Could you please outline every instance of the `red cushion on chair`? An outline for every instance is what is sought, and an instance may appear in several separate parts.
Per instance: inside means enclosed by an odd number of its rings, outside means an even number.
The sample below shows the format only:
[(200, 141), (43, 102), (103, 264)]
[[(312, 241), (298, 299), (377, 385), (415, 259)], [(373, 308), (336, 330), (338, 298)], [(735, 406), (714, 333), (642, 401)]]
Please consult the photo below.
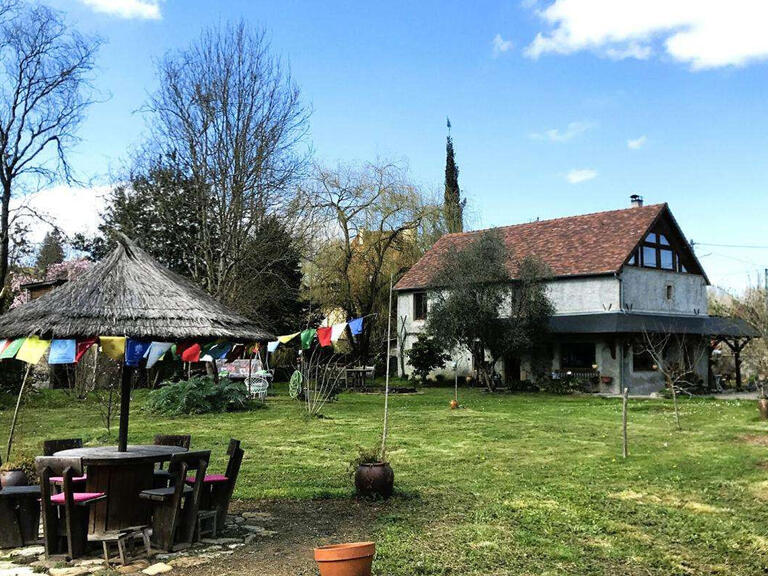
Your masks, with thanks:
[[(57, 484), (63, 484), (63, 477), (59, 476), (50, 477), (50, 483)], [(87, 479), (87, 475), (77, 477), (73, 477), (72, 480), (73, 483), (85, 482)]]
[[(73, 493), (72, 496), (75, 503), (81, 503), (89, 501), (95, 499), (103, 497), (106, 494), (102, 492), (95, 492), (93, 493), (86, 492), (82, 493)], [(50, 500), (53, 504), (62, 505), (65, 503), (65, 495), (63, 492), (58, 494), (52, 495)]]
[[(206, 475), (203, 480), (204, 483), (222, 483), (228, 481), (228, 477), (224, 475), (220, 474), (214, 474), (212, 475)], [(195, 476), (188, 476), (186, 480), (187, 484), (195, 484)]]

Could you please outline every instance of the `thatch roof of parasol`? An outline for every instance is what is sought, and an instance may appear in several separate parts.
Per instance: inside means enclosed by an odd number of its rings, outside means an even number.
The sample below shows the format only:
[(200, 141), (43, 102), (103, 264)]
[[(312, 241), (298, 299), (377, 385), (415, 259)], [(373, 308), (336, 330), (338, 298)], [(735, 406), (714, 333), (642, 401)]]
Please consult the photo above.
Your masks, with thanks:
[(99, 336), (126, 336), (139, 339), (168, 340), (203, 339), (224, 339), (248, 341), (263, 341), (274, 339), (273, 335), (257, 326), (254, 322), (225, 306), (189, 280), (165, 268), (124, 235), (117, 233), (118, 245), (111, 254), (74, 280), (36, 299), (0, 316), (0, 337), (12, 338), (36, 335), (45, 338), (85, 338)]

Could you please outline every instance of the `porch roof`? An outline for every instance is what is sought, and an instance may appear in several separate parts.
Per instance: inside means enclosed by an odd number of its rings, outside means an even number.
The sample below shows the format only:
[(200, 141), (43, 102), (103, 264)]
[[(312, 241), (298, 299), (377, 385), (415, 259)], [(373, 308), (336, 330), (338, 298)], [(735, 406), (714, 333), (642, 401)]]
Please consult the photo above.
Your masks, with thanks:
[(587, 314), (563, 315), (553, 316), (550, 320), (550, 330), (557, 334), (597, 334), (620, 333), (653, 333), (668, 332), (680, 334), (691, 334), (718, 337), (745, 338), (754, 338), (759, 336), (758, 331), (747, 322), (738, 318), (710, 316), (675, 316), (671, 315), (613, 312)]

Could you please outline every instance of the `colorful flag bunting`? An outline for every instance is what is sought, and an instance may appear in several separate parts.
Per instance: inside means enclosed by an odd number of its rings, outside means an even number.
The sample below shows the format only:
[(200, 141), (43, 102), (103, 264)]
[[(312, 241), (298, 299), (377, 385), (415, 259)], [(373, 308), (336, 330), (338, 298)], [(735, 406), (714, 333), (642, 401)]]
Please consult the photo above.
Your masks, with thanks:
[(150, 346), (151, 342), (144, 341), (128, 338), (125, 344), (125, 365), (131, 367), (137, 367), (142, 359), (143, 359)]
[(201, 353), (201, 348), (200, 344), (194, 343), (187, 343), (185, 344), (179, 344), (177, 347), (177, 351), (180, 355), (183, 362), (199, 362)]
[(352, 320), (349, 323), (350, 330), (351, 334), (355, 336), (362, 334), (363, 330), (363, 322), (364, 318), (360, 317)]
[(14, 358), (23, 344), (26, 339), (24, 338), (19, 338), (12, 341), (0, 354), (0, 360)]
[(16, 355), (16, 359), (32, 364), (37, 364), (48, 349), (50, 345), (50, 340), (42, 340), (36, 336), (29, 336), (24, 342)]
[(51, 343), (48, 360), (48, 363), (52, 365), (59, 364), (73, 364), (76, 360), (77, 341), (73, 339), (54, 339)]
[(343, 334), (347, 325), (346, 321), (342, 323), (332, 325), (331, 341), (334, 342), (338, 341)]
[(102, 352), (110, 358), (119, 361), (123, 361), (125, 356), (125, 351), (126, 337), (108, 336), (102, 336), (99, 338)]
[(0, 343), (0, 353), (2, 353), (13, 342), (13, 340), (9, 339), (7, 339)]
[(267, 345), (267, 349), (268, 353), (274, 353), (277, 349), (280, 343), (279, 341), (269, 341)]
[(300, 334), (300, 332), (297, 332), (292, 334), (280, 336), (277, 338), (280, 343), (285, 344), (287, 343)]
[(211, 359), (206, 361), (209, 361), (225, 358), (231, 349), (233, 344), (226, 342), (218, 342), (208, 347), (204, 355)]
[(317, 329), (317, 337), (319, 342), (321, 346), (325, 347), (331, 345), (332, 327), (322, 327)]
[(301, 345), (302, 349), (310, 349), (311, 345), (317, 331), (314, 329), (307, 329), (301, 332)]
[(83, 355), (97, 342), (97, 338), (89, 338), (91, 339), (78, 340), (76, 346), (76, 351), (75, 362), (79, 362)]
[(172, 346), (172, 343), (166, 342), (152, 342), (146, 354), (147, 362), (146, 367), (151, 368), (159, 361)]

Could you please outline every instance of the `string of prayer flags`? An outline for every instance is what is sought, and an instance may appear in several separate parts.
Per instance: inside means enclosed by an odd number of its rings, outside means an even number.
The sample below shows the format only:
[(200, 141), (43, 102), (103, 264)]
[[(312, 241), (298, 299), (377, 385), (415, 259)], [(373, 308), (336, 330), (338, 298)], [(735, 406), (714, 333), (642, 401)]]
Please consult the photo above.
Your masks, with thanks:
[(321, 346), (326, 347), (331, 345), (332, 327), (321, 327), (317, 329), (317, 337), (319, 342)]
[(76, 360), (77, 342), (73, 339), (55, 339), (51, 342), (48, 360), (49, 365), (64, 364), (73, 364)]
[(0, 360), (14, 358), (23, 344), (26, 338), (17, 338), (10, 343), (0, 354)]
[(9, 339), (5, 339), (1, 344), (0, 342), (0, 353), (1, 353), (11, 344), (13, 340)]
[(187, 362), (199, 362), (201, 353), (201, 348), (200, 344), (194, 343), (187, 343), (185, 344), (179, 344), (176, 351), (180, 354), (182, 361)]
[(310, 348), (313, 340), (318, 330), (309, 328), (301, 332), (301, 348), (306, 350)]
[(268, 353), (274, 353), (277, 349), (280, 343), (279, 341), (269, 341), (267, 345), (267, 349)]
[(75, 362), (79, 362), (83, 355), (97, 342), (97, 338), (89, 338), (91, 339), (78, 340), (76, 344), (76, 349)]
[(144, 341), (128, 338), (126, 342), (125, 353), (125, 366), (133, 367), (137, 367), (142, 359), (143, 359), (151, 344), (151, 342)]
[(102, 352), (110, 358), (119, 361), (124, 360), (125, 354), (126, 337), (106, 336), (99, 337)]
[(363, 324), (364, 318), (360, 317), (350, 321), (349, 324), (350, 331), (353, 336), (361, 335), (363, 331)]
[(332, 325), (331, 340), (333, 343), (337, 342), (343, 334), (347, 325), (346, 321), (342, 323)]
[(29, 336), (23, 343), (16, 355), (16, 359), (32, 364), (37, 364), (49, 348), (51, 341), (49, 340), (42, 340), (36, 336)]
[(300, 332), (295, 332), (295, 333), (287, 335), (279, 336), (277, 338), (280, 343), (285, 344), (287, 343), (300, 334)]
[(166, 342), (152, 342), (145, 355), (147, 359), (146, 367), (151, 368), (159, 361), (172, 346), (172, 343)]
[(211, 357), (213, 359), (220, 359), (225, 358), (232, 348), (232, 344), (227, 342), (218, 342), (213, 345), (207, 350), (206, 355)]

